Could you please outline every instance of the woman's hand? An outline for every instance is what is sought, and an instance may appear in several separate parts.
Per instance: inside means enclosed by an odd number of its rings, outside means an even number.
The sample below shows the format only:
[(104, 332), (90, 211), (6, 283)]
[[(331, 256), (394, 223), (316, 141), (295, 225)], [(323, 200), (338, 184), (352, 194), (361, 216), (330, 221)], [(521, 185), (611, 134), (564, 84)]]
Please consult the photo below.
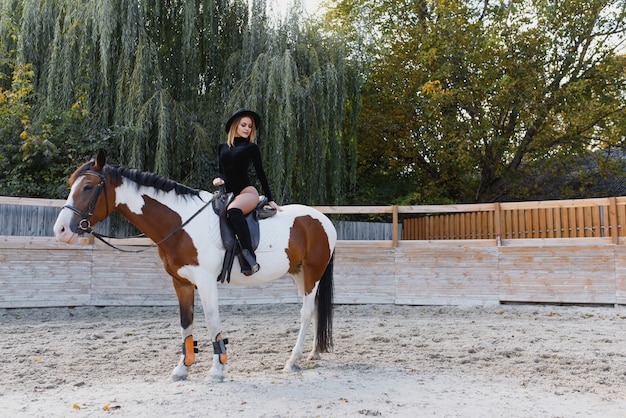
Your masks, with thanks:
[(218, 177), (213, 180), (213, 185), (217, 187), (222, 186), (224, 184), (224, 180)]
[(268, 205), (279, 212), (283, 211), (282, 210), (274, 201), (270, 201), (269, 203), (268, 201)]

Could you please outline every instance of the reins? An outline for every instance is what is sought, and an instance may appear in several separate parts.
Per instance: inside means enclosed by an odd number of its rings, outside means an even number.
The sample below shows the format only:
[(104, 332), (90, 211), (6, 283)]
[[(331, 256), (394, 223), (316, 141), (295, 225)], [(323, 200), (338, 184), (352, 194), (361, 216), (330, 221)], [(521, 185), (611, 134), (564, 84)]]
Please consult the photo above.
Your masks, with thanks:
[(108, 204), (108, 195), (106, 187), (106, 175), (89, 170), (85, 174), (91, 174), (100, 177), (100, 182), (96, 188), (87, 208), (88, 212), (87, 214), (70, 205), (66, 205), (62, 208), (68, 208), (80, 217), (84, 217), (79, 222), (78, 226), (82, 231), (90, 234), (108, 246), (121, 252), (134, 253), (139, 253), (156, 247), (170, 238), (181, 230), (187, 225), (199, 214), (207, 208), (211, 204), (215, 197), (214, 196), (204, 205), (199, 209), (188, 219), (159, 241), (139, 250), (126, 250), (118, 247), (105, 240), (104, 238), (119, 239), (125, 238), (116, 238), (96, 232), (91, 226), (90, 219), (93, 214), (98, 199), (102, 190), (104, 189), (106, 206), (106, 212), (105, 219), (110, 214)]
[[(213, 200), (212, 197), (209, 201), (198, 210), (188, 219), (186, 221), (176, 228), (165, 237), (159, 241), (142, 249), (138, 250), (126, 250), (118, 247), (108, 242), (104, 238), (115, 238), (115, 237), (106, 236), (98, 233), (92, 229), (90, 231), (86, 231), (105, 244), (110, 247), (122, 252), (137, 253), (145, 251), (151, 248), (155, 248), (156, 247), (170, 238), (181, 230), (187, 225), (199, 214), (211, 204)], [(118, 239), (125, 239), (123, 238), (116, 238)]]

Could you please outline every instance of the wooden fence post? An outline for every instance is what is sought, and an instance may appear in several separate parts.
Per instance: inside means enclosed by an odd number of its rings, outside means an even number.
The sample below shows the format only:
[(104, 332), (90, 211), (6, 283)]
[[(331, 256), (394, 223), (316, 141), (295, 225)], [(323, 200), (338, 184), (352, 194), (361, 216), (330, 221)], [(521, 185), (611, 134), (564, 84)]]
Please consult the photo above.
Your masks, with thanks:
[(501, 235), (502, 231), (501, 220), (501, 207), (499, 202), (496, 202), (494, 206), (494, 230), (496, 238), (496, 242), (499, 247), (501, 244), (502, 237)]
[(609, 197), (609, 218), (610, 226), (609, 232), (611, 236), (613, 244), (619, 244), (619, 231), (618, 222), (616, 197)]
[(392, 246), (396, 248), (399, 244), (398, 233), (398, 207), (399, 206), (395, 205), (392, 208)]

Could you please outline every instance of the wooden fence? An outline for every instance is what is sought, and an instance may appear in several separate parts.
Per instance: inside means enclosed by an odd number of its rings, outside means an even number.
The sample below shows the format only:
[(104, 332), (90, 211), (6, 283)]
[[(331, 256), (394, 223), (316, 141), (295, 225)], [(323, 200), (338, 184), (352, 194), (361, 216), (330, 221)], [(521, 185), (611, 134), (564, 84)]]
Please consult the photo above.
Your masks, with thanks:
[(616, 244), (618, 237), (626, 236), (626, 231), (622, 226), (626, 220), (626, 197), (552, 201), (521, 202), (465, 205), (407, 207), (399, 207), (401, 213), (417, 213), (421, 215), (403, 220), (402, 239), (434, 240), (467, 239), (499, 239), (550, 238), (598, 238), (611, 237)]
[[(391, 217), (392, 239), (371, 241), (340, 240), (335, 255), (335, 291), (337, 304), (376, 303), (434, 305), (479, 305), (512, 302), (626, 305), (626, 249), (623, 226), (626, 219), (626, 197), (561, 201), (439, 206), (317, 207), (332, 217), (371, 214)], [(177, 303), (171, 281), (163, 270), (155, 249), (140, 253), (120, 253), (90, 239), (74, 245), (60, 244), (50, 237), (23, 237), (0, 235), (0, 308), (23, 307), (85, 305), (160, 305)], [(220, 286), (220, 304), (299, 302), (296, 291), (289, 279), (285, 278), (266, 285), (251, 287)], [(0, 198), (0, 204), (18, 204), (60, 207), (65, 203), (58, 201)], [(420, 218), (423, 239), (404, 239), (411, 218)], [(147, 238), (117, 242), (123, 244), (147, 244)]]

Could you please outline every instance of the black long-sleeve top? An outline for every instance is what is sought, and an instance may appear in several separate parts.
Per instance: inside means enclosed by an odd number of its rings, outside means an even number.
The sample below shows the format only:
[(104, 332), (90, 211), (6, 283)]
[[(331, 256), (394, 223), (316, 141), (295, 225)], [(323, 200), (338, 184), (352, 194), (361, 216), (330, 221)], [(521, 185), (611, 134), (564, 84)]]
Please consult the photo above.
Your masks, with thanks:
[(218, 145), (218, 159), (219, 177), (224, 180), (226, 191), (231, 192), (237, 195), (246, 187), (252, 185), (248, 173), (251, 165), (253, 164), (258, 178), (261, 183), (264, 192), (269, 201), (273, 201), (268, 182), (263, 168), (260, 151), (257, 145), (244, 138), (238, 137), (234, 139), (233, 147), (229, 147), (225, 142)]

